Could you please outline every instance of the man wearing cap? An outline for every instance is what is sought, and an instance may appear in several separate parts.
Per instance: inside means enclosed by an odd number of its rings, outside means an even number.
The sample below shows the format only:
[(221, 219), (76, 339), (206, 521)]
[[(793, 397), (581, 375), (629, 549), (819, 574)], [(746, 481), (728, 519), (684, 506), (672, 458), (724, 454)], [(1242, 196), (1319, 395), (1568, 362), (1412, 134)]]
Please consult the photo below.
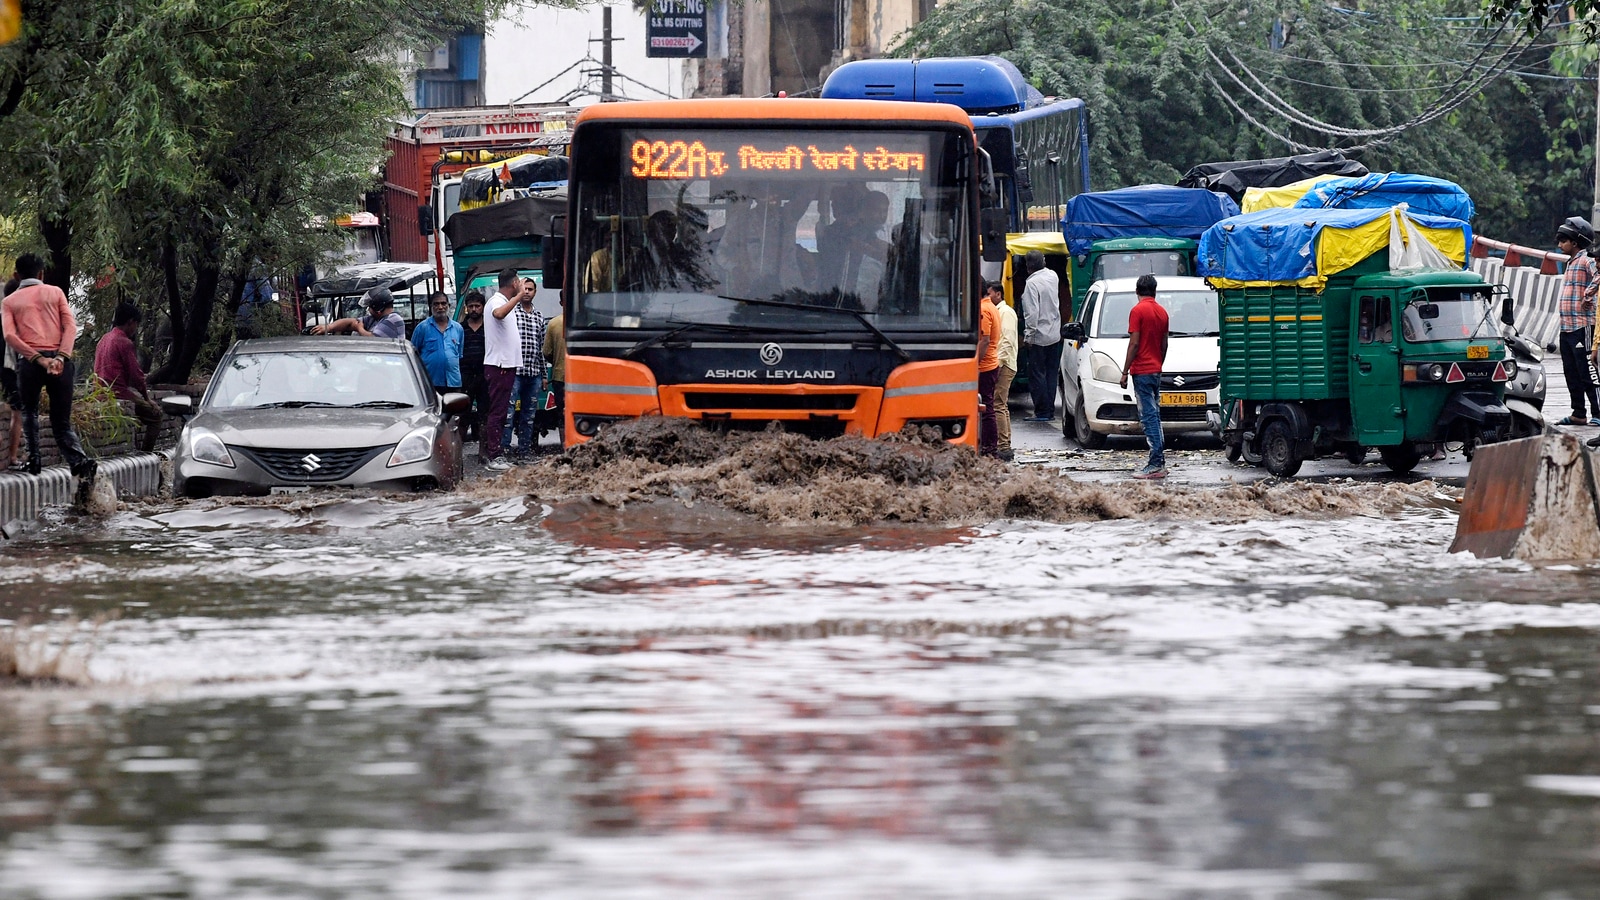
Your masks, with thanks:
[(136, 416), (145, 426), (139, 450), (150, 452), (155, 449), (163, 419), (162, 409), (149, 397), (145, 375), (138, 362), (135, 338), (143, 315), (133, 303), (123, 302), (118, 304), (113, 316), (113, 326), (97, 344), (94, 359), (94, 372), (99, 379), (107, 384), (118, 399), (132, 403)]
[(39, 280), (45, 268), (41, 258), (33, 254), (22, 254), (15, 266), (20, 280), (17, 289), (0, 301), (0, 329), (18, 358), (18, 379), (24, 418), (24, 430), (29, 456), (27, 471), (38, 475), (42, 470), (39, 442), (38, 409), (41, 391), (48, 392), (51, 424), (58, 448), (75, 476), (85, 483), (93, 481), (98, 464), (87, 456), (71, 424), (75, 370), (72, 357), (77, 331), (76, 321), (62, 289)]
[(1593, 231), (1587, 220), (1574, 216), (1566, 219), (1557, 229), (1557, 243), (1560, 251), (1569, 255), (1558, 298), (1559, 325), (1560, 331), (1558, 340), (1564, 375), (1572, 402), (1572, 414), (1556, 423), (1564, 425), (1600, 425), (1600, 406), (1591, 377), (1589, 362), (1589, 351), (1596, 319), (1596, 291), (1600, 284), (1596, 276), (1596, 264), (1587, 251), (1593, 240)]
[(405, 340), (405, 327), (403, 318), (395, 311), (392, 295), (389, 289), (380, 287), (368, 291), (362, 300), (369, 314), (359, 318), (344, 318), (312, 329), (312, 334), (334, 334), (355, 333), (365, 336)]

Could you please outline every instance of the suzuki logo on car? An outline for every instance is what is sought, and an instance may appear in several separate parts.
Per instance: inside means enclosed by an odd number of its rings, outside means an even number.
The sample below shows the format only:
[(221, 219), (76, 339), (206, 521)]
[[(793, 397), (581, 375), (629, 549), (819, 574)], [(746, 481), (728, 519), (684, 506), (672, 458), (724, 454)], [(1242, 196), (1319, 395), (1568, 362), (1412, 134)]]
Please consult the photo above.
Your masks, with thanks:
[(759, 355), (763, 364), (768, 365), (774, 365), (780, 362), (783, 358), (784, 352), (781, 346), (775, 343), (767, 343), (760, 348)]
[(302, 467), (308, 473), (312, 473), (321, 468), (322, 463), (318, 456), (313, 453), (302, 458)]
[(1185, 379), (1181, 374), (1173, 379), (1173, 383), (1175, 386), (1182, 387), (1185, 383)]

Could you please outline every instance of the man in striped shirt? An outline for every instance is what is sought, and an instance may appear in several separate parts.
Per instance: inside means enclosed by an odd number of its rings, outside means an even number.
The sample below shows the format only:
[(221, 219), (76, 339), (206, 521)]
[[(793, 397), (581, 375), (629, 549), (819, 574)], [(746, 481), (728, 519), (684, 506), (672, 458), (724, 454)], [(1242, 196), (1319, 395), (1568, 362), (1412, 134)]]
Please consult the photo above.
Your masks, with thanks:
[[(1557, 240), (1559, 249), (1570, 256), (1563, 279), (1558, 303), (1560, 323), (1559, 345), (1564, 375), (1573, 403), (1573, 414), (1557, 423), (1564, 425), (1600, 425), (1600, 406), (1591, 377), (1589, 349), (1596, 319), (1596, 294), (1600, 281), (1597, 277), (1595, 261), (1586, 253), (1593, 240), (1593, 231), (1588, 222), (1580, 217), (1567, 218), (1558, 229)], [(1589, 410), (1597, 417), (1590, 419)]]

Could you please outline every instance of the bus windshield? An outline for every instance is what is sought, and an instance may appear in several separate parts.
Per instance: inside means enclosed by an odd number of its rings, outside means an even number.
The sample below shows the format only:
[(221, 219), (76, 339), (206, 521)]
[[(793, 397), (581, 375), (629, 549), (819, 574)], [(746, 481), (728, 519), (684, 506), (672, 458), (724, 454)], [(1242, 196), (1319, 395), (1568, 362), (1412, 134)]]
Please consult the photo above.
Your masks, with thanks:
[(630, 127), (596, 126), (583, 137), (583, 156), (576, 164), (574, 238), (577, 242), (572, 328), (663, 329), (693, 324), (864, 331), (868, 325), (839, 310), (858, 313), (882, 331), (970, 331), (971, 314), (961, 247), (972, 239), (964, 224), (967, 198), (959, 182), (959, 132)]

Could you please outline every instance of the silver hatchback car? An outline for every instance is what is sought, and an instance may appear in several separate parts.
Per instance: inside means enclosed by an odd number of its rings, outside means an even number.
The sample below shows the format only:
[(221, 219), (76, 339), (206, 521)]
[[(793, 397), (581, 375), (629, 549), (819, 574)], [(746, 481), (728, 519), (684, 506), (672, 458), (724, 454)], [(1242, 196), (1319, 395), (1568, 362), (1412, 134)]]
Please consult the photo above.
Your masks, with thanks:
[(464, 394), (437, 395), (409, 342), (363, 337), (303, 336), (240, 341), (224, 355), (196, 411), (187, 396), (166, 398), (162, 403), (169, 413), (194, 416), (184, 429), (174, 457), (174, 493), (192, 497), (237, 493), (263, 494), (278, 489), (329, 485), (411, 490), (454, 487), (463, 472), (462, 439), (448, 414), (464, 411), (470, 399)]

